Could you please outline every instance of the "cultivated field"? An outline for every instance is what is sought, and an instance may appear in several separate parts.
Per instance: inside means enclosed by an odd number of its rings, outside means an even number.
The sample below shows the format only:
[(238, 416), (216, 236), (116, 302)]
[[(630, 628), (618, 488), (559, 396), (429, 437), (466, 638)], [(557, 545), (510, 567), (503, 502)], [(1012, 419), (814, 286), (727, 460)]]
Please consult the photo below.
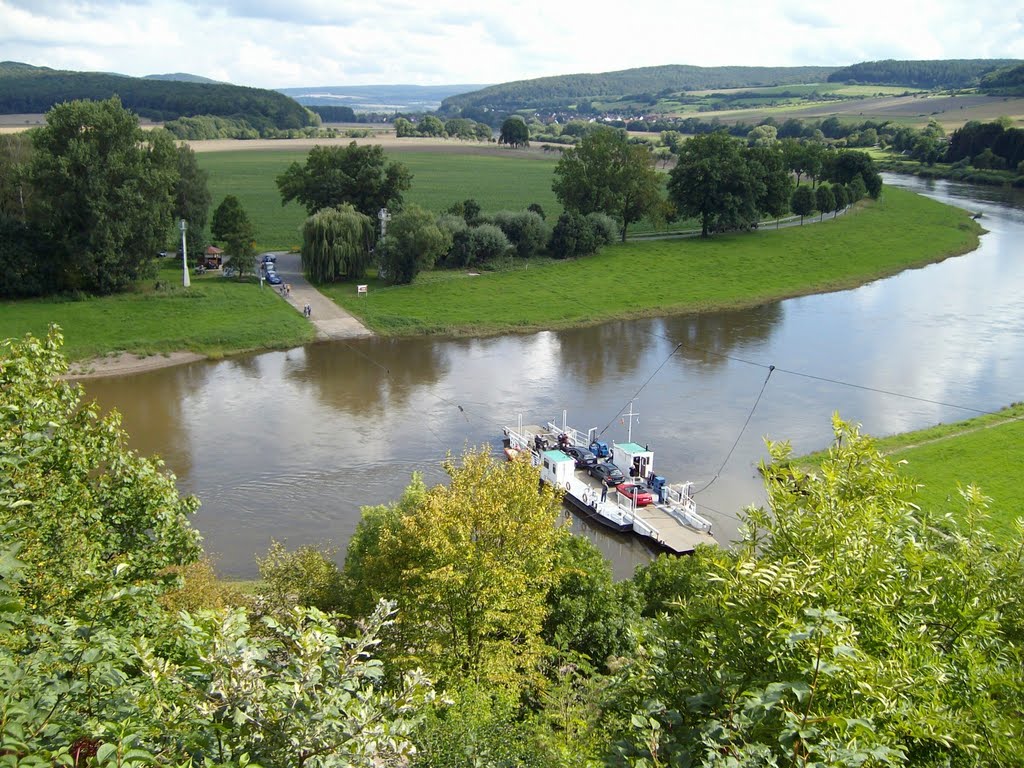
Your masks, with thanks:
[[(412, 185), (404, 199), (433, 211), (439, 211), (468, 198), (477, 200), (484, 212), (522, 209), (535, 202), (542, 206), (549, 219), (558, 216), (561, 210), (551, 189), (555, 158), (538, 150), (524, 151), (499, 148), (493, 145), (441, 140), (397, 139), (390, 136), (390, 140), (366, 139), (359, 143), (382, 143), (390, 158), (404, 163), (413, 174)], [(238, 198), (256, 226), (258, 246), (261, 250), (286, 249), (299, 245), (299, 229), (306, 216), (305, 208), (293, 202), (284, 207), (274, 179), (293, 162), (304, 162), (309, 150), (317, 144), (347, 145), (351, 139), (333, 141), (287, 140), (232, 142), (252, 150), (245, 152), (233, 147), (225, 151), (216, 151), (222, 142), (194, 142), (201, 166), (210, 173), (209, 184), (215, 207), (228, 193)]]

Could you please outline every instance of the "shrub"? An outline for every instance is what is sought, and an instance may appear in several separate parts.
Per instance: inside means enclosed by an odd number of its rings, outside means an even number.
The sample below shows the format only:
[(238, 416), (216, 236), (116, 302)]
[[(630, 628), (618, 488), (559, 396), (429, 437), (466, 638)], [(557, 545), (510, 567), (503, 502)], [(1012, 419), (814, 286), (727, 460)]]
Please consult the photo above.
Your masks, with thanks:
[(511, 252), (512, 246), (506, 236), (498, 226), (486, 223), (469, 229), (469, 248), (471, 255), (469, 263), (477, 263), (506, 256)]
[(610, 244), (617, 241), (621, 234), (619, 226), (615, 219), (605, 213), (599, 212), (591, 212), (586, 218), (598, 242), (598, 246)]
[(559, 218), (553, 230), (549, 248), (555, 258), (564, 259), (595, 253), (599, 245), (593, 228), (585, 217), (579, 214), (565, 211)]
[(491, 223), (499, 227), (520, 257), (528, 257), (537, 253), (544, 249), (550, 237), (550, 230), (541, 216), (533, 211), (526, 210), (517, 212), (507, 211), (500, 211), (489, 218)]
[(272, 609), (284, 610), (296, 605), (317, 608), (326, 612), (337, 610), (343, 601), (342, 575), (334, 560), (336, 550), (328, 548), (321, 549), (314, 546), (303, 546), (294, 551), (288, 551), (282, 543), (273, 540), (266, 556), (257, 560), (261, 576), (264, 582), (259, 592), (273, 602)]

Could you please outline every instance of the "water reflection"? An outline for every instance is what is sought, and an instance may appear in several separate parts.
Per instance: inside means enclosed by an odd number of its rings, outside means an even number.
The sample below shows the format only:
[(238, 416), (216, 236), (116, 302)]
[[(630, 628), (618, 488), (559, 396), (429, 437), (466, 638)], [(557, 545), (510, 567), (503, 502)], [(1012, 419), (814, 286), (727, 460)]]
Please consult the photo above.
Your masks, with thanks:
[(448, 364), (440, 347), (432, 340), (422, 340), (418, 343), (397, 339), (361, 339), (343, 343), (308, 345), (302, 355), (292, 357), (284, 372), (287, 378), (326, 406), (351, 414), (371, 414), (378, 418), (386, 408), (406, 405), (413, 394), (421, 387), (433, 385), (448, 373)]

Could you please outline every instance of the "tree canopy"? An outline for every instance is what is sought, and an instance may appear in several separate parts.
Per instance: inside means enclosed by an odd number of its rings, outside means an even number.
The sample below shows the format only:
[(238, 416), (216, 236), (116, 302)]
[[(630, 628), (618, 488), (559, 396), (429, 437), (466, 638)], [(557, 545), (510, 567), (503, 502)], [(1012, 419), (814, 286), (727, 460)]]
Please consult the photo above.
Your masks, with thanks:
[(525, 121), (516, 115), (508, 118), (502, 123), (498, 140), (498, 144), (505, 144), (515, 148), (529, 146), (529, 129)]
[(312, 149), (303, 165), (295, 162), (275, 180), (282, 196), (282, 206), (295, 199), (302, 204), (310, 215), (321, 209), (347, 203), (366, 216), (375, 217), (380, 209), (385, 207), (400, 208), (403, 201), (403, 193), (410, 188), (412, 176), (402, 163), (387, 161), (381, 145), (359, 145), (353, 140), (347, 147), (331, 147), (317, 146)]
[(628, 226), (658, 211), (662, 202), (660, 178), (654, 168), (650, 151), (645, 145), (631, 144), (625, 131), (613, 129), (601, 129), (587, 133), (578, 146), (564, 152), (556, 167), (552, 188), (565, 209), (586, 215), (595, 212), (604, 213), (619, 221), (622, 240), (625, 241)]
[(702, 236), (707, 237), (717, 229), (731, 229), (748, 225), (758, 220), (758, 200), (764, 195), (764, 184), (753, 172), (743, 152), (741, 143), (724, 133), (713, 133), (692, 138), (680, 147), (677, 165), (671, 170), (668, 186), (669, 196), (681, 214), (700, 219)]
[(227, 195), (214, 212), (211, 227), (213, 237), (224, 244), (230, 263), (236, 270), (239, 278), (255, 270), (254, 259), (254, 245), (256, 234), (255, 228), (239, 201), (234, 195)]
[(108, 294), (126, 288), (146, 272), (158, 251), (162, 249), (171, 226), (172, 198), (178, 173), (178, 155), (169, 134), (159, 131), (141, 131), (137, 117), (123, 108), (117, 97), (101, 102), (74, 101), (57, 105), (47, 115), (47, 123), (32, 133), (34, 150), (29, 174), (34, 191), (35, 217), (52, 241), (59, 245), (68, 260), (61, 271), (66, 287)]

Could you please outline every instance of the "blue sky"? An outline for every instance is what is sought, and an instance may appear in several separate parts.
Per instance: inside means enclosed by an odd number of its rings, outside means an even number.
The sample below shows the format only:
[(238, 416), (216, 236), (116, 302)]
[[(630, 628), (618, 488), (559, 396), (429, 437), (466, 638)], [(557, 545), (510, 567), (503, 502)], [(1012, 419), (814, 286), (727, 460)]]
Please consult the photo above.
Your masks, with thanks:
[(797, 0), (716, 0), (712, 2), (665, 0), (613, 4), (604, 0), (522, 0), (512, 3), (448, 0), (443, 4), (401, 0), (0, 0), (0, 59), (64, 69), (108, 71), (137, 75), (184, 71), (234, 83), (262, 87), (290, 87), (319, 85), (495, 83), (548, 75), (607, 71), (660, 64), (789, 66), (794, 65), (842, 65), (872, 59), (1024, 58), (1024, 5), (1004, 0), (931, 0), (891, 0), (883, 4)]

